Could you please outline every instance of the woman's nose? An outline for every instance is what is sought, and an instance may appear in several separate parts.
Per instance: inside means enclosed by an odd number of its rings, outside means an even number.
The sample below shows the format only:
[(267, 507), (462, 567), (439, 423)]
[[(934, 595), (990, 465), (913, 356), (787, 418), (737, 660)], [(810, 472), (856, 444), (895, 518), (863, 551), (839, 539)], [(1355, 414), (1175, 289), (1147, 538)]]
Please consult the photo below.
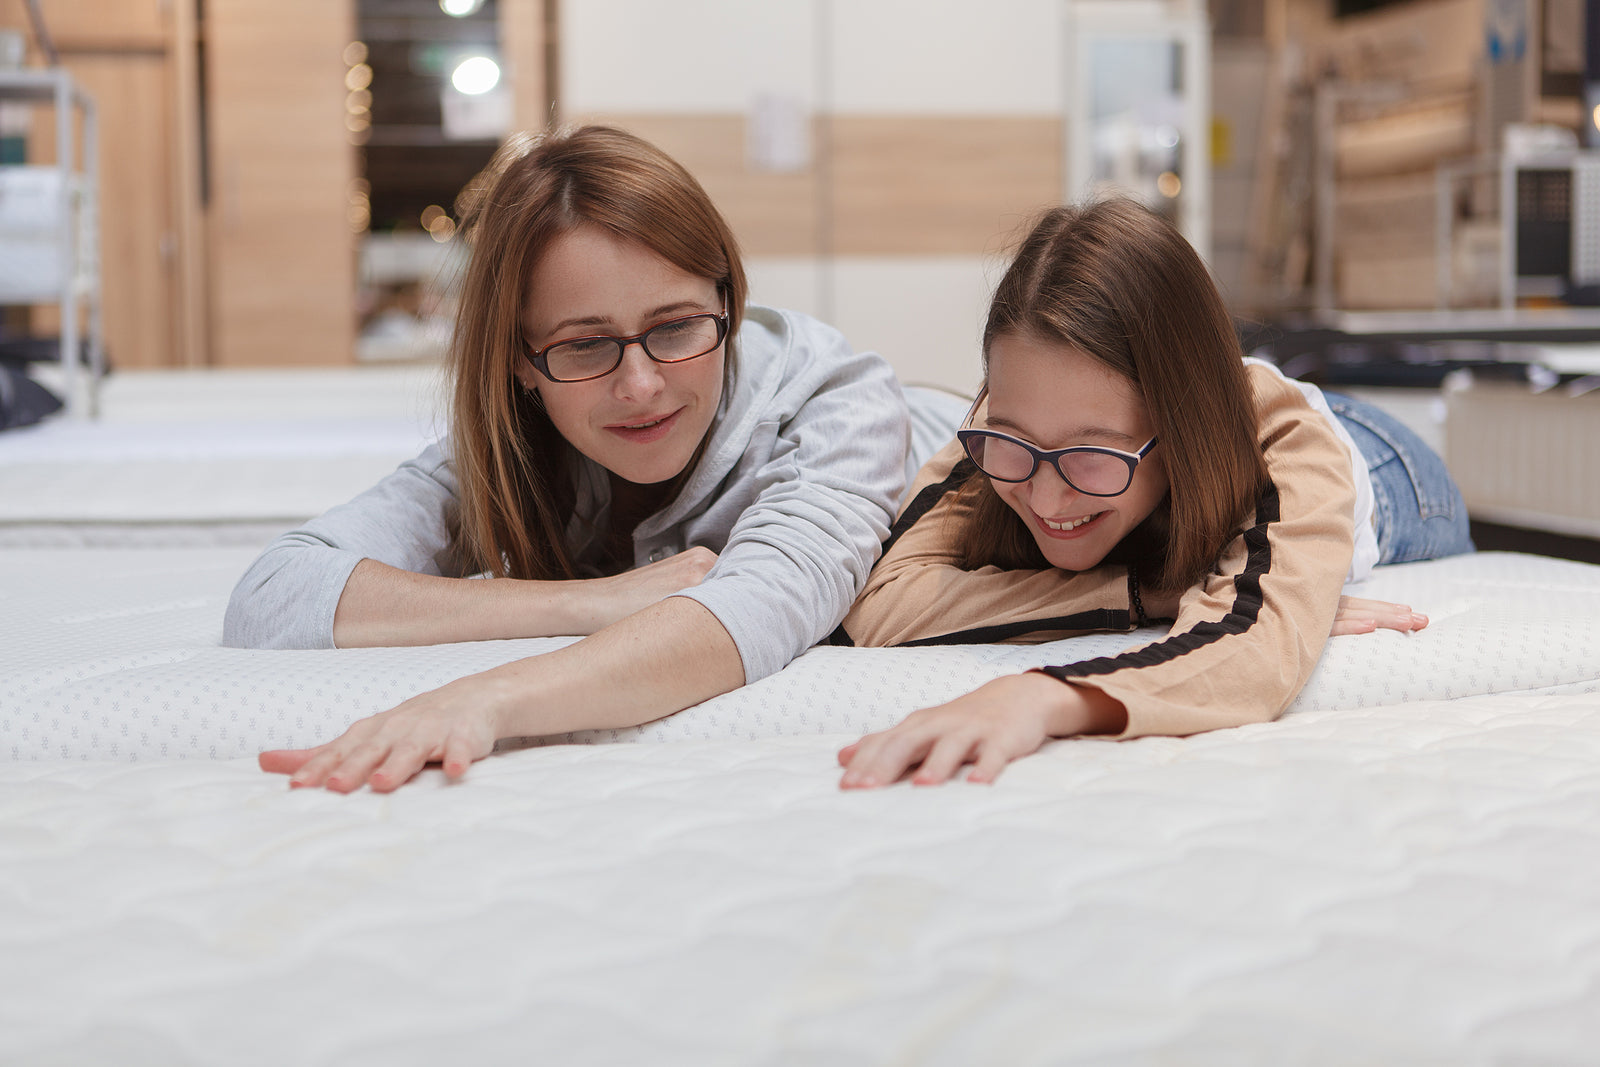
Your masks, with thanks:
[(622, 363), (616, 373), (616, 390), (620, 397), (631, 399), (652, 396), (661, 391), (664, 385), (661, 369), (648, 355), (640, 342), (636, 341), (624, 347)]

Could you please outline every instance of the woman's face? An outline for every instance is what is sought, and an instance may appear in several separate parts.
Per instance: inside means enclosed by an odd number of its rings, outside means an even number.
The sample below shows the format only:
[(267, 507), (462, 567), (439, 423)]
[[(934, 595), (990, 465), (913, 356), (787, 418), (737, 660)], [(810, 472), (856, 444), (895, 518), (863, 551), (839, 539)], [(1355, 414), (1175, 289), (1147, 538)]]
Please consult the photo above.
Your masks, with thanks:
[[(994, 339), (989, 350), (987, 428), (1016, 437), (1046, 452), (1081, 445), (1098, 445), (1134, 454), (1156, 433), (1134, 383), (1078, 349), (1007, 333)], [(1094, 567), (1162, 502), (1169, 488), (1159, 442), (1138, 465), (1128, 489), (1113, 498), (1086, 495), (1068, 486), (1054, 467), (1044, 462), (1027, 482), (1009, 483), (990, 479), (995, 492), (1025, 521), (1046, 559), (1055, 567), (1078, 572)]]
[[(674, 478), (689, 464), (709, 429), (720, 400), (726, 343), (706, 355), (673, 364), (657, 364), (636, 344), (628, 345), (621, 364), (607, 376), (582, 382), (551, 382), (523, 355), (518, 358), (517, 375), (522, 384), (537, 391), (554, 426), (574, 448), (620, 478), (636, 484), (654, 484)], [(724, 311), (715, 282), (680, 270), (639, 243), (620, 239), (599, 227), (583, 225), (554, 240), (532, 272), (522, 320), (526, 339), (537, 350), (561, 340), (593, 335), (634, 336), (669, 318)]]

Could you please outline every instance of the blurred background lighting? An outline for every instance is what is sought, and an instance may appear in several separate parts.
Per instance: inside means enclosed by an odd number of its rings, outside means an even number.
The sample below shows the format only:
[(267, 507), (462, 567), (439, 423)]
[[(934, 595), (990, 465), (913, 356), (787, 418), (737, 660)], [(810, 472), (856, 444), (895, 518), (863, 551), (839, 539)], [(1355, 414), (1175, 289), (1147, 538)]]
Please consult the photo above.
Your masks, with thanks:
[(451, 76), (451, 82), (455, 89), (466, 95), (480, 95), (494, 88), (500, 77), (500, 69), (493, 60), (485, 56), (473, 56), (462, 61), (455, 69)]
[(482, 6), (483, 0), (439, 0), (439, 6), (445, 13), (453, 17), (465, 17), (473, 14)]

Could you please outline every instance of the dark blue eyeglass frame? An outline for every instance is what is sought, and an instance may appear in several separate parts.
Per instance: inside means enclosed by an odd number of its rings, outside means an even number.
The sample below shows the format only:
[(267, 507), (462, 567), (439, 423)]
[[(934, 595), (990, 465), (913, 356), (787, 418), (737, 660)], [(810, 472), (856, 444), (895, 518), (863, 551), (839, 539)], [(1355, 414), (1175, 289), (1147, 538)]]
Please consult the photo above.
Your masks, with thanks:
[[(1101, 446), (1075, 446), (1058, 450), (1042, 450), (1021, 439), (993, 430), (968, 428), (957, 430), (957, 436), (967, 455), (985, 475), (998, 481), (1016, 483), (1027, 482), (1037, 473), (1041, 463), (1049, 463), (1065, 483), (1084, 495), (1099, 497), (1115, 497), (1127, 491), (1138, 465), (1158, 442), (1159, 438), (1154, 436), (1134, 453)], [(1064, 456), (1085, 453), (1108, 456), (1121, 460), (1127, 466), (1127, 479), (1116, 492), (1095, 492), (1080, 487), (1068, 477), (1061, 461)], [(1031, 457), (1032, 463), (1026, 476), (1018, 478), (1003, 477), (986, 470), (974, 452), (973, 441), (990, 438), (1004, 441), (1021, 448)]]

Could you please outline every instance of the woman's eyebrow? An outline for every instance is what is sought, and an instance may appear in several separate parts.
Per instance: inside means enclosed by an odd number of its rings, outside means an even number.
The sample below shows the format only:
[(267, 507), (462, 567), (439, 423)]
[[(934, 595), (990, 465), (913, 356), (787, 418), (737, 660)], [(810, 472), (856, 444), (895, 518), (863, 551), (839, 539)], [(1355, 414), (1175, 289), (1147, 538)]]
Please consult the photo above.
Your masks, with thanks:
[[(549, 329), (548, 334), (552, 336), (576, 329), (593, 330), (615, 329), (615, 320), (607, 316), (593, 315), (575, 317), (562, 320)], [(647, 311), (643, 317), (648, 325), (679, 314), (705, 311), (704, 303), (696, 300), (686, 299), (662, 305)]]
[[(1061, 435), (1059, 439), (1079, 441), (1086, 439), (1107, 441), (1119, 443), (1139, 443), (1131, 435), (1105, 427), (1087, 426), (1075, 428)], [(990, 428), (1004, 428), (1038, 445), (1039, 438), (1014, 421), (1003, 416), (990, 415), (987, 419), (987, 423)]]

